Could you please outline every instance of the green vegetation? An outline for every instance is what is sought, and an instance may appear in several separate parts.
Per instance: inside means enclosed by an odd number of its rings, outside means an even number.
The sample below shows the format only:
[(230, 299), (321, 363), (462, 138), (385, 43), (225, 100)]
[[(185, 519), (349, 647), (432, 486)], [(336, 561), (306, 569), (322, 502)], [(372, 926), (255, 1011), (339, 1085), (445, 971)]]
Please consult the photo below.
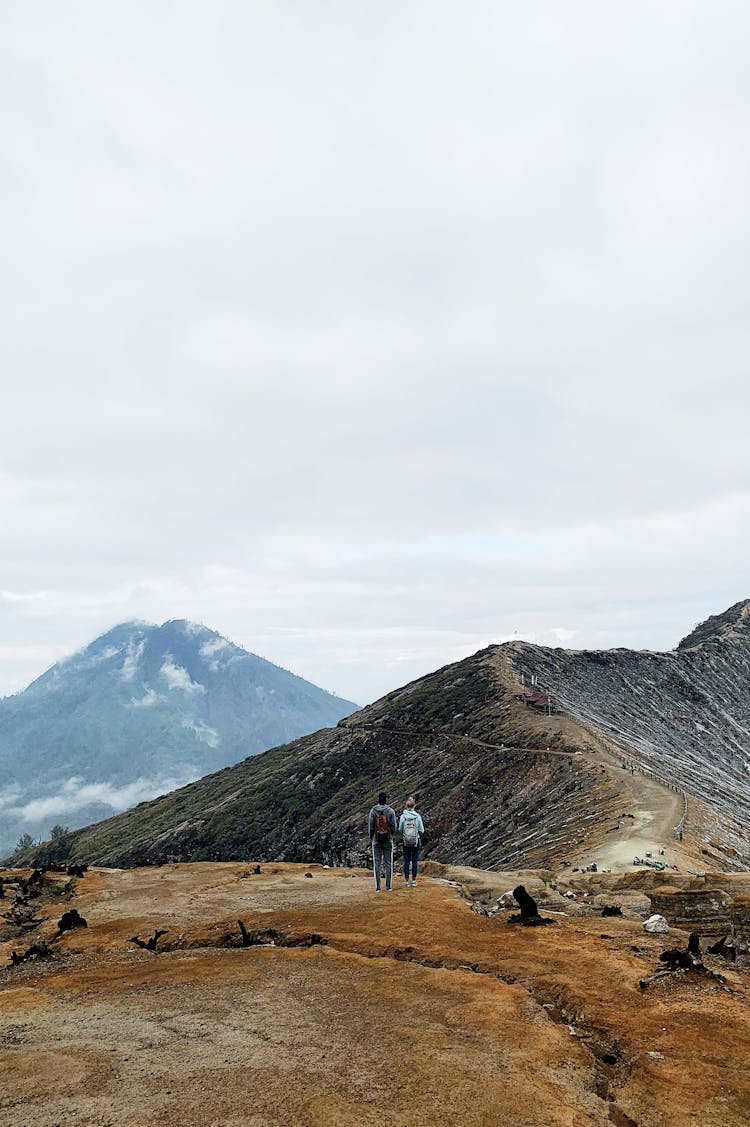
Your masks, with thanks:
[(38, 838), (47, 830), (50, 814), (30, 819), (29, 803), (60, 813), (75, 827), (97, 820), (142, 798), (163, 792), (273, 746), (333, 723), (355, 710), (355, 705), (332, 695), (257, 656), (244, 651), (208, 629), (181, 620), (158, 626), (132, 622), (115, 628), (76, 655), (52, 668), (20, 694), (0, 700), (0, 773), (4, 787), (16, 788), (19, 798), (4, 807), (0, 831), (0, 856), (26, 828)]

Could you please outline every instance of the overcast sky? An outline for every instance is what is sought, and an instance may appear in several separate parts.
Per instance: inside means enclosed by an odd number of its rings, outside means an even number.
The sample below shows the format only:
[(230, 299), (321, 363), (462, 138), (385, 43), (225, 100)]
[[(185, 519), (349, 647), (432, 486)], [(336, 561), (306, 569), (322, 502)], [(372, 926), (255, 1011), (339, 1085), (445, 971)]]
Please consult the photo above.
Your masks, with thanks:
[(551, 645), (671, 648), (698, 620), (750, 595), (749, 362), (750, 200), (750, 7), (744, 2), (508, 3), (207, 0), (116, 4), (8, 0), (0, 10), (0, 355), (0, 693), (9, 693), (120, 620), (198, 619), (232, 640), (360, 703), (487, 644), (516, 636)]

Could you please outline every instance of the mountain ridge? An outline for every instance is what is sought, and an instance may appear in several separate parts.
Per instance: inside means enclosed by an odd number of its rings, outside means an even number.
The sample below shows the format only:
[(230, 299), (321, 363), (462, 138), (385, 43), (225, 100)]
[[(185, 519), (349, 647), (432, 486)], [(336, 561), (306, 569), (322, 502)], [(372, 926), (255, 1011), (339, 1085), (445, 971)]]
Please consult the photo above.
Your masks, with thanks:
[(698, 624), (691, 632), (678, 643), (676, 650), (681, 651), (736, 636), (739, 631), (750, 630), (750, 598), (738, 602), (720, 614), (711, 616), (703, 622)]
[[(577, 819), (570, 819), (569, 801), (574, 800), (581, 816), (614, 816), (617, 794), (596, 769), (575, 760), (575, 733), (552, 731), (524, 713), (494, 660), (493, 647), (404, 686), (336, 725), (225, 769), (121, 815), (70, 835), (66, 847), (71, 855), (109, 864), (128, 865), (173, 859), (240, 859), (247, 856), (289, 860), (323, 860), (332, 864), (358, 864), (366, 860), (366, 812), (383, 786), (392, 797), (413, 792), (430, 806), (425, 854), (481, 859), (488, 864), (507, 863), (520, 854), (515, 841), (521, 829), (527, 838), (525, 852), (542, 862), (552, 850), (572, 848), (579, 834)], [(499, 809), (489, 818), (482, 796), (490, 790)], [(515, 746), (501, 746), (511, 732)]]
[[(493, 646), (397, 689), (329, 729), (315, 733), (195, 782), (171, 795), (69, 836), (72, 857), (128, 865), (167, 859), (264, 859), (359, 864), (366, 860), (365, 814), (375, 795), (383, 786), (392, 797), (415, 793), (427, 813), (425, 854), (441, 860), (485, 867), (515, 865), (542, 866), (581, 854), (585, 843), (627, 814), (622, 781), (624, 759), (690, 798), (686, 834), (711, 850), (717, 864), (728, 869), (750, 861), (750, 793), (746, 765), (750, 757), (750, 699), (741, 693), (728, 702), (727, 694), (750, 669), (750, 635), (742, 629), (728, 635), (720, 623), (720, 644), (712, 643), (713, 625), (700, 643), (664, 653), (625, 650), (573, 651), (513, 642)], [(744, 604), (737, 604), (729, 618), (745, 624)], [(692, 722), (692, 742), (683, 736)]]

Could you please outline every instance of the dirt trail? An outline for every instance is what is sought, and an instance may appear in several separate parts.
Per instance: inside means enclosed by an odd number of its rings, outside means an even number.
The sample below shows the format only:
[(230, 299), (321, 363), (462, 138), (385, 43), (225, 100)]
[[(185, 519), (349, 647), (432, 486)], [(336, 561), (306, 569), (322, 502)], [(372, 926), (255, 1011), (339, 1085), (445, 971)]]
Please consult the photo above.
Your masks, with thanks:
[[(595, 862), (598, 868), (618, 872), (631, 870), (635, 856), (643, 858), (649, 853), (653, 860), (685, 865), (694, 862), (694, 850), (675, 839), (674, 829), (682, 817), (684, 806), (683, 795), (639, 771), (621, 767), (618, 757), (580, 751), (575, 753), (577, 758), (598, 768), (605, 768), (620, 790), (627, 813), (634, 816), (620, 818), (601, 842), (584, 848), (576, 858), (576, 863), (581, 867)], [(524, 751), (525, 754), (562, 756), (569, 758), (571, 753), (548, 748), (543, 750)], [(473, 743), (500, 750), (497, 746), (472, 738)]]
[[(613, 826), (604, 840), (595, 845), (585, 847), (575, 858), (580, 867), (596, 862), (598, 868), (617, 872), (631, 870), (635, 856), (643, 858), (648, 854), (655, 860), (683, 866), (694, 862), (694, 850), (675, 839), (674, 829), (682, 817), (684, 806), (683, 795), (635, 769), (622, 768), (619, 756), (603, 754), (601, 750), (597, 753), (579, 751), (575, 753), (577, 758), (598, 768), (605, 768), (621, 792), (627, 812), (633, 816), (618, 819), (617, 827)], [(571, 752), (548, 749), (524, 749), (524, 754), (570, 757)], [(517, 750), (503, 747), (465, 736), (468, 742), (496, 750)]]
[(617, 872), (632, 870), (634, 857), (644, 858), (649, 852), (654, 860), (685, 868), (694, 862), (694, 853), (689, 844), (677, 842), (673, 832), (683, 813), (683, 799), (682, 794), (637, 771), (633, 774), (628, 770), (598, 758), (593, 761), (598, 766), (606, 766), (619, 787), (626, 813), (633, 816), (620, 817), (596, 843), (585, 847), (575, 859), (580, 867), (596, 862), (598, 868)]

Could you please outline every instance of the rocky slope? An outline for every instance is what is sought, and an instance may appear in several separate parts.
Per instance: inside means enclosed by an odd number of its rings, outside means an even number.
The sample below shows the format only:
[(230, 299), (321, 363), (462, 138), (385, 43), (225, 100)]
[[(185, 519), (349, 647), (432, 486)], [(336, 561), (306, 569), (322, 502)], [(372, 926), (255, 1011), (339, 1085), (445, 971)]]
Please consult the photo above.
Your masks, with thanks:
[(203, 626), (180, 620), (163, 624), (129, 623), (116, 627), (67, 660), (52, 667), (24, 691), (0, 701), (0, 856), (24, 833), (46, 836), (55, 821), (76, 827), (246, 757), (329, 724), (352, 712), (357, 706), (328, 693), (261, 658), (247, 652)]
[(511, 668), (528, 682), (533, 678), (551, 695), (554, 705), (596, 732), (610, 734), (629, 756), (704, 803), (715, 814), (713, 832), (744, 865), (750, 861), (750, 603), (745, 600), (699, 625), (671, 653), (637, 652), (621, 649), (591, 652), (544, 648), (518, 642), (502, 647)]

